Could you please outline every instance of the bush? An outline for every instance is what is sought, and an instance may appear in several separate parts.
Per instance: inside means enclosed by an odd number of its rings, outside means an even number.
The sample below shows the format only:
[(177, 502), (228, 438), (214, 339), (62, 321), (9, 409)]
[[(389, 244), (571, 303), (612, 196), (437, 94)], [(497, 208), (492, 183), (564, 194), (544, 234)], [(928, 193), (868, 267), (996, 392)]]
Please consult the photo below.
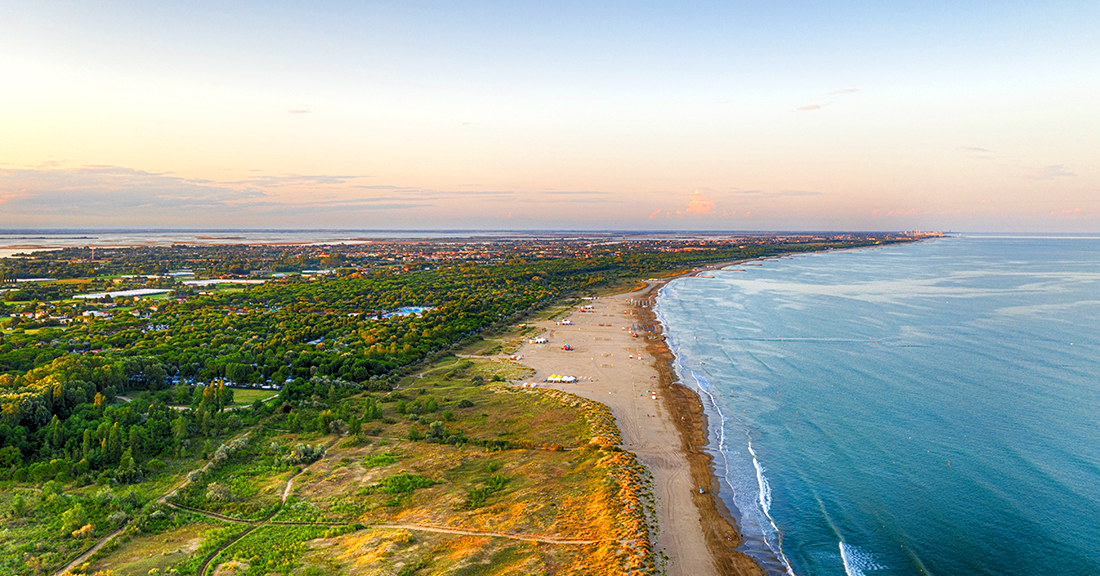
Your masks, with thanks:
[(218, 483), (212, 483), (208, 488), (206, 495), (206, 500), (214, 502), (231, 502), (235, 500), (235, 497), (231, 490), (225, 485)]
[(62, 525), (62, 529), (65, 534), (70, 534), (80, 529), (88, 524), (87, 516), (81, 504), (77, 503), (71, 508), (67, 510), (61, 515)]
[(389, 494), (397, 494), (410, 492), (417, 489), (430, 487), (436, 484), (436, 482), (428, 478), (414, 474), (403, 472), (396, 475), (383, 479), (377, 491)]
[(17, 518), (22, 517), (26, 514), (27, 509), (25, 500), (21, 495), (17, 494), (12, 498), (11, 505), (11, 510), (10, 512), (12, 516)]
[(399, 459), (390, 452), (383, 452), (367, 457), (364, 462), (364, 466), (371, 467), (386, 466), (394, 463)]
[(305, 444), (297, 444), (291, 451), (291, 453), (283, 458), (284, 462), (297, 465), (307, 465), (321, 458), (325, 452), (325, 446), (318, 444), (315, 448)]
[(469, 408), (474, 406), (474, 405), (471, 401), (467, 399), (463, 399), (463, 400), (459, 402), (458, 407), (461, 408)]

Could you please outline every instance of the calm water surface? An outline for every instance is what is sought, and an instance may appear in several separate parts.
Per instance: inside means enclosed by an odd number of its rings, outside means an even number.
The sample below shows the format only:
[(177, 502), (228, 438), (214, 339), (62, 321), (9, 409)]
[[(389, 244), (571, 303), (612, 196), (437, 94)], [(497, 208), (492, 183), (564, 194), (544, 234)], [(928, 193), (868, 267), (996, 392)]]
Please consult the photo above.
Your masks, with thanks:
[(748, 550), (773, 572), (806, 575), (969, 575), (1100, 574), (1100, 239), (966, 237), (877, 249), (808, 255), (735, 267), (706, 278), (676, 279), (663, 290), (657, 306), (677, 355), (682, 381), (700, 391), (711, 418), (711, 438), (725, 486), (723, 496), (738, 508)]

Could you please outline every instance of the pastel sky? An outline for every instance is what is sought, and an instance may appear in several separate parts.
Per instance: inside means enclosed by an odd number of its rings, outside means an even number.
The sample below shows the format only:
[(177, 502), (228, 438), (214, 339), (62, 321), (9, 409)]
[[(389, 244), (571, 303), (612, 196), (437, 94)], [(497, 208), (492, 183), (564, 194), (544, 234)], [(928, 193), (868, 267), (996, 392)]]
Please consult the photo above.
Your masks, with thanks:
[(1100, 221), (1100, 3), (1094, 2), (540, 2), (221, 2), (6, 2), (0, 5), (0, 228), (355, 228), (763, 230), (908, 230), (1099, 232)]

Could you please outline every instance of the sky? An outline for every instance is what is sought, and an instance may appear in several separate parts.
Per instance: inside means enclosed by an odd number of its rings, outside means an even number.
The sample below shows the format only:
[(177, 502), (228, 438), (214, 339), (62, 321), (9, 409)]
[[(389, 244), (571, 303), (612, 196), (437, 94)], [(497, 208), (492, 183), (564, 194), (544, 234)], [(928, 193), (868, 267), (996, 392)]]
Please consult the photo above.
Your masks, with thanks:
[(777, 230), (929, 230), (1025, 232), (1099, 232), (1100, 216), (1100, 2), (751, 2), (93, 2), (0, 2), (0, 228), (195, 228)]

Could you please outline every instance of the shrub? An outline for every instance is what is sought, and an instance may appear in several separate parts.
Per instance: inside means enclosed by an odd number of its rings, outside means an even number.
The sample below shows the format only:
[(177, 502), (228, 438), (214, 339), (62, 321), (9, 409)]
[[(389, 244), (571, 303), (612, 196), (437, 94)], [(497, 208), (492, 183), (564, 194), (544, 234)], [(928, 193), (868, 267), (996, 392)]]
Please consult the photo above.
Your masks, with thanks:
[(13, 517), (23, 517), (27, 511), (25, 499), (21, 495), (17, 494), (12, 498), (11, 505), (11, 510), (10, 512)]
[(325, 452), (325, 446), (320, 444), (314, 447), (304, 444), (298, 444), (290, 451), (292, 452), (282, 459), (290, 464), (307, 465), (321, 458)]
[(371, 467), (386, 466), (394, 463), (399, 459), (390, 452), (384, 452), (367, 457), (363, 463), (367, 467)]
[(80, 528), (72, 532), (71, 535), (74, 538), (85, 538), (91, 536), (94, 532), (94, 525), (89, 523), (84, 525)]
[(81, 504), (77, 503), (71, 508), (65, 511), (61, 516), (63, 533), (69, 534), (80, 529), (84, 526), (88, 524), (87, 516)]
[(396, 475), (383, 479), (377, 491), (389, 494), (397, 494), (410, 492), (417, 489), (431, 487), (437, 483), (429, 478), (406, 472), (402, 472)]
[(233, 493), (227, 486), (215, 482), (210, 485), (206, 493), (206, 500), (214, 502), (232, 502), (235, 498)]
[(459, 402), (458, 407), (461, 408), (469, 408), (474, 406), (474, 405), (471, 401), (467, 399), (463, 399), (463, 400)]

